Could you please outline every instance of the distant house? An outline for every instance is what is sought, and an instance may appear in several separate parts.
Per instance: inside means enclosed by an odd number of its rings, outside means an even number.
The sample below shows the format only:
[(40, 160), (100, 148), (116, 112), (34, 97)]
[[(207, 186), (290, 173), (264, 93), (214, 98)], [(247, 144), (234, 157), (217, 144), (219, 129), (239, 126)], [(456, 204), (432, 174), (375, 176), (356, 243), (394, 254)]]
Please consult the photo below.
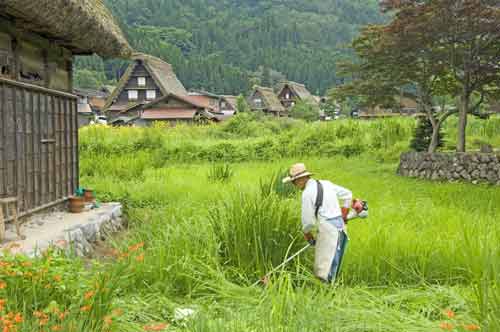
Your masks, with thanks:
[(403, 114), (408, 115), (416, 114), (418, 111), (418, 104), (416, 100), (408, 97), (400, 96), (401, 97), (397, 97), (397, 98), (399, 102), (400, 109), (399, 107), (399, 112)]
[(188, 99), (196, 103), (204, 106), (208, 110), (220, 121), (225, 121), (229, 119), (236, 114), (236, 101), (237, 97), (233, 96), (227, 96), (219, 95), (203, 91), (199, 92), (190, 92), (188, 95)]
[[(57, 0), (2, 0), (0, 7), (0, 185), (0, 199), (16, 203), (21, 217), (62, 204), (73, 194), (79, 185), (78, 128), (78, 109), (77, 96), (73, 94), (73, 63), (75, 55), (90, 55), (95, 53), (105, 58), (127, 58), (132, 55), (132, 51), (122, 32), (101, 0), (81, 0), (77, 1)], [(7, 220), (11, 220), (13, 215), (7, 215)]]
[(288, 110), (292, 108), (298, 101), (302, 101), (312, 103), (318, 105), (318, 100), (309, 91), (303, 84), (298, 83), (289, 81), (280, 83), (278, 87), (278, 97), (282, 105)]
[(168, 122), (173, 125), (180, 123), (200, 123), (217, 122), (219, 121), (215, 115), (211, 113), (209, 109), (204, 105), (192, 100), (187, 96), (181, 96), (173, 94), (169, 94), (147, 104), (143, 105), (137, 107), (137, 117), (134, 122), (138, 126), (148, 126), (157, 121), (164, 122)]
[(82, 95), (74, 93), (78, 96), (77, 104), (78, 124), (78, 128), (85, 126), (90, 124), (94, 117), (94, 113), (89, 103), (88, 98), (86, 95)]
[(385, 118), (403, 116), (417, 116), (421, 115), (418, 111), (418, 104), (416, 100), (412, 98), (405, 96), (395, 96), (393, 100), (397, 103), (394, 108), (390, 108), (381, 106), (377, 106), (365, 107), (361, 109), (360, 108), (359, 117), (364, 119)]
[(221, 111), (226, 112), (237, 112), (237, 104), (238, 96), (227, 95), (223, 95), (222, 98), (221, 107)]
[(78, 123), (80, 127), (90, 124), (94, 120), (95, 116), (101, 114), (103, 108), (109, 95), (108, 90), (104, 87), (99, 90), (76, 88), (74, 89), (73, 93), (78, 96)]
[(261, 111), (265, 113), (280, 117), (289, 115), (274, 92), (273, 89), (265, 87), (255, 86), (253, 91), (249, 98), (248, 97), (248, 102), (252, 111)]
[(216, 113), (220, 112), (222, 99), (222, 96), (208, 92), (202, 91), (197, 91), (193, 92), (188, 92), (188, 99), (198, 104), (203, 105), (206, 109), (210, 109)]
[(188, 93), (175, 74), (171, 65), (158, 58), (140, 53), (133, 55), (133, 62), (129, 66), (103, 108), (111, 120), (120, 116), (125, 116), (130, 110), (151, 102), (161, 97), (173, 94), (180, 96), (187, 96)]
[(106, 102), (109, 97), (111, 93), (109, 91), (107, 87), (103, 87), (98, 90), (91, 89), (77, 88), (74, 89), (74, 94), (82, 98), (82, 99), (86, 99), (87, 102), (90, 106), (93, 112), (100, 114), (104, 108)]

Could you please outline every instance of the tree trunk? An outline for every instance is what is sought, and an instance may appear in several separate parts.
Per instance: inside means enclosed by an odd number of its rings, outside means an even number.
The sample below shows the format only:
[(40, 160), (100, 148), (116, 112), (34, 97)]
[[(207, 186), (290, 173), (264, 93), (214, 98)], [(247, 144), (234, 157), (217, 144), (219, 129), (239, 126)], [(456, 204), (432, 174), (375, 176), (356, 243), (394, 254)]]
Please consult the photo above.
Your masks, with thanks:
[(457, 152), (466, 152), (466, 136), (467, 118), (469, 110), (470, 104), (470, 94), (466, 94), (461, 98), (461, 102), (459, 114), (458, 132), (457, 143)]
[(433, 124), (433, 131), (430, 144), (428, 148), (428, 153), (432, 153), (436, 152), (439, 142), (439, 134), (441, 126), (441, 122), (439, 120), (437, 123)]

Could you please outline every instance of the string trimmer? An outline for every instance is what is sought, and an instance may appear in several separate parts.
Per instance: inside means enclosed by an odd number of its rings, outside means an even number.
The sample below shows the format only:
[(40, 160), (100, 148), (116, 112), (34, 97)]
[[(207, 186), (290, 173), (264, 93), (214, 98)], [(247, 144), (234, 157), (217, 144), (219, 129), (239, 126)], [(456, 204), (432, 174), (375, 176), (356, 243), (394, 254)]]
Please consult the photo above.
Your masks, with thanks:
[[(291, 256), (287, 258), (284, 262), (274, 268), (270, 271), (264, 276), (253, 284), (252, 283), (252, 287), (256, 286), (260, 283), (267, 284), (269, 277), (276, 272), (285, 266), (291, 261), (293, 260), (311, 247), (315, 245), (315, 242), (311, 242)], [(365, 201), (357, 200), (352, 204), (362, 204), (362, 210), (359, 214), (355, 210), (351, 210), (347, 217), (347, 221), (353, 220), (359, 218), (364, 219), (368, 217), (368, 203)]]

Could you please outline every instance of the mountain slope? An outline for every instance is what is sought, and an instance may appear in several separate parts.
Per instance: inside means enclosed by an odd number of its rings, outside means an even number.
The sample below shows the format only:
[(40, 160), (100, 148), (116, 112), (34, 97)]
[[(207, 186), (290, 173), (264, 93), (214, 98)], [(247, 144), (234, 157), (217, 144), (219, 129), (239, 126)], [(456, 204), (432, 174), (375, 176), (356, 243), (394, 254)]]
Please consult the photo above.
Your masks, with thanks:
[[(183, 83), (189, 88), (201, 88), (221, 93), (237, 93), (248, 90), (255, 83), (270, 85), (283, 78), (306, 83), (313, 93), (322, 93), (336, 83), (335, 63), (340, 56), (350, 56), (345, 47), (356, 34), (361, 25), (382, 21), (383, 16), (378, 12), (377, 0), (184, 0), (105, 0), (120, 22), (132, 46), (138, 50), (156, 55), (172, 63)], [(107, 61), (103, 63), (97, 58), (79, 60), (77, 68), (105, 73), (107, 79), (113, 79), (124, 69), (121, 61)], [(77, 75), (77, 84), (85, 85), (87, 71), (79, 71)]]

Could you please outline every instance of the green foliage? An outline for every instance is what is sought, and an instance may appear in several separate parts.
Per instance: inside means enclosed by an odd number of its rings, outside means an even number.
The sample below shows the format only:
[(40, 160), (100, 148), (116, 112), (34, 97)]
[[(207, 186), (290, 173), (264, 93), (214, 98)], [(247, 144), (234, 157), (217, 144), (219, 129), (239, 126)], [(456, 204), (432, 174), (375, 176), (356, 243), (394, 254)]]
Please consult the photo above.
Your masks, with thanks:
[(244, 96), (240, 94), (237, 99), (237, 104), (236, 109), (237, 107), (237, 112), (241, 113), (250, 112), (250, 107), (245, 97)]
[(289, 251), (298, 248), (298, 244), (290, 247), (297, 239), (292, 234), (298, 234), (295, 219), (287, 205), (282, 201), (273, 196), (255, 196), (242, 194), (222, 203), (210, 211), (209, 218), (216, 235), (220, 248), (218, 254), (222, 262), (246, 277), (256, 279), (265, 274), (268, 269), (279, 264)]
[[(336, 59), (341, 55), (350, 56), (350, 52), (344, 49), (344, 45), (350, 42), (361, 25), (383, 20), (376, 1), (365, 2), (345, 0), (302, 0), (286, 3), (267, 1), (198, 0), (190, 1), (160, 0), (106, 0), (105, 2), (120, 23), (134, 49), (157, 56), (171, 63), (182, 81), (188, 88), (209, 90), (216, 93), (237, 94), (250, 90), (252, 83), (273, 81), (274, 72), (283, 73), (288, 79), (305, 83), (313, 91), (322, 93), (336, 83)], [(77, 62), (77, 68), (95, 67), (100, 61), (108, 78), (116, 79), (117, 72), (123, 71), (123, 62), (118, 60), (96, 60), (92, 63)], [(252, 82), (255, 73), (259, 74), (256, 82)]]
[[(498, 268), (500, 259), (500, 229), (498, 223), (500, 193), (495, 187), (426, 182), (397, 176), (393, 170), (400, 151), (407, 149), (415, 123), (410, 119), (371, 121), (340, 121), (329, 123), (286, 122), (254, 120), (258, 136), (229, 132), (222, 126), (131, 128), (89, 127), (80, 129), (82, 186), (94, 188), (100, 201), (117, 200), (125, 204), (129, 229), (106, 243), (114, 248), (101, 259), (78, 260), (55, 252), (33, 259), (3, 254), (1, 268), (0, 299), (6, 299), (5, 311), (21, 312), (27, 324), (19, 332), (40, 332), (39, 321), (31, 315), (35, 309), (48, 315), (56, 308), (69, 312), (63, 331), (118, 332), (146, 331), (145, 325), (166, 322), (175, 331), (330, 331), (334, 320), (337, 331), (404, 332), (437, 331), (444, 320), (443, 309), (456, 311), (453, 325), (479, 324), (483, 330), (499, 326)], [(321, 179), (327, 179), (353, 190), (355, 195), (367, 199), (371, 206), (371, 218), (349, 224), (350, 241), (339, 284), (333, 288), (318, 282), (312, 274), (313, 250), (306, 252), (271, 277), (265, 289), (248, 286), (304, 245), (300, 222), (300, 200), (297, 193), (288, 192), (293, 186), (281, 186), (281, 179), (286, 175), (278, 165), (288, 165), (301, 160)], [(249, 162), (230, 164), (231, 172), (239, 175), (228, 182), (212, 181), (206, 176), (214, 158), (223, 164), (233, 160)], [(488, 140), (496, 140), (495, 129), (481, 121), (472, 121), (470, 128), (472, 135), (493, 134)], [(197, 313), (191, 320), (175, 320), (175, 311), (180, 308), (193, 308)], [(277, 131), (260, 136), (273, 122)], [(124, 309), (120, 318), (113, 315), (113, 308)], [(105, 318), (112, 318), (113, 324), (104, 329)], [(91, 304), (90, 311), (81, 311), (81, 307)], [(51, 314), (50, 327), (58, 321)], [(96, 293), (85, 299), (88, 290)]]
[(296, 195), (298, 191), (294, 185), (290, 184), (286, 184), (281, 181), (288, 176), (288, 171), (284, 171), (278, 170), (280, 171), (275, 172), (272, 176), (266, 179), (261, 179), (260, 184), (260, 189), (262, 197), (267, 197), (272, 195), (276, 195), (282, 198), (290, 198)]
[[(95, 126), (81, 129), (80, 148), (82, 154), (94, 155), (103, 153), (107, 161), (103, 161), (101, 165), (94, 165), (90, 168), (83, 164), (82, 168), (84, 172), (93, 172), (92, 168), (99, 169), (112, 162), (114, 155), (121, 155), (125, 153), (136, 153), (138, 157), (130, 161), (130, 167), (137, 170), (137, 174), (141, 173), (141, 167), (160, 167), (169, 162), (179, 161), (183, 162), (206, 161), (227, 163), (256, 160), (274, 160), (286, 157), (319, 156), (330, 156), (339, 155), (350, 157), (366, 153), (372, 150), (386, 149), (400, 143), (401, 152), (407, 148), (414, 126), (414, 119), (384, 120), (367, 122), (341, 121), (306, 123), (302, 121), (287, 119), (279, 119), (255, 114), (251, 112), (239, 114), (220, 126), (208, 126), (165, 128), (112, 128)], [(141, 153), (137, 153), (137, 149), (153, 150), (148, 161), (143, 159)], [(115, 168), (126, 170), (127, 164)]]
[(213, 164), (208, 173), (208, 179), (213, 182), (229, 182), (233, 176), (234, 174), (230, 164)]
[(100, 89), (104, 85), (108, 84), (109, 82), (103, 72), (99, 72), (85, 69), (75, 71), (74, 79), (74, 85), (81, 88)]
[(307, 121), (315, 121), (319, 120), (319, 107), (314, 104), (310, 103), (306, 101), (298, 101), (293, 107), (290, 111), (290, 115), (292, 118), (301, 119)]
[[(420, 118), (416, 127), (415, 130), (414, 136), (410, 144), (410, 148), (416, 151), (427, 151), (430, 145), (433, 133), (433, 129), (431, 121), (427, 118)], [(444, 146), (444, 136), (442, 127), (441, 126), (439, 134), (437, 148), (440, 148)]]

